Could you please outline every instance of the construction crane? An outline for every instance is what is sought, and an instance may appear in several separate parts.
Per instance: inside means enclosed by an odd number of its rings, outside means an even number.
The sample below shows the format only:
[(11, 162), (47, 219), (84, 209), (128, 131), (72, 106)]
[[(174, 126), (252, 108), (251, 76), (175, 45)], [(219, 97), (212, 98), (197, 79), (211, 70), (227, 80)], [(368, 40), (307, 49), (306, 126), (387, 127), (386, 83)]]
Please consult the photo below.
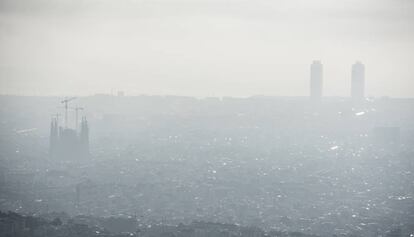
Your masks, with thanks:
[(69, 97), (71, 98), (65, 97), (65, 99), (60, 102), (64, 104), (65, 114), (65, 129), (67, 128), (68, 120), (68, 103), (73, 100), (77, 98), (75, 97)]

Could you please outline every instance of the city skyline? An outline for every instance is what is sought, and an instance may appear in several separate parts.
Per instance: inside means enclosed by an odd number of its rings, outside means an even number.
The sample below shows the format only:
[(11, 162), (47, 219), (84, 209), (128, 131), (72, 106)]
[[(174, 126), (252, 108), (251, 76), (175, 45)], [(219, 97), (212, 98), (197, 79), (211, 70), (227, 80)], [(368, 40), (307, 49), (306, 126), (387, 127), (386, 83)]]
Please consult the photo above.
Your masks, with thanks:
[(0, 237), (11, 237), (132, 237), (329, 237), (391, 237), (414, 236), (414, 52), (414, 0), (74, 0), (0, 0)]
[(320, 59), (326, 65), (324, 89), (325, 96), (348, 96), (351, 84), (349, 66), (357, 60), (362, 61), (369, 69), (366, 96), (414, 97), (413, 63), (411, 59), (414, 49), (413, 11), (414, 2), (403, 0), (344, 0), (339, 4), (326, 0), (228, 1), (224, 3), (216, 0), (126, 1), (116, 2), (105, 0), (93, 0), (89, 5), (81, 1), (49, 1), (5, 0), (1, 2), (0, 49), (0, 94), (62, 95), (66, 94), (87, 95), (98, 93), (108, 93), (112, 90), (122, 90), (131, 95), (143, 94), (201, 96), (250, 96), (255, 95), (308, 96), (308, 64), (315, 59)]
[[(366, 86), (365, 71), (365, 66), (361, 61), (357, 61), (353, 64), (351, 68), (350, 85), (350, 91), (349, 95), (345, 96), (338, 96), (332, 95), (324, 96), (324, 67), (321, 60), (313, 60), (310, 66), (309, 88), (309, 92), (308, 96), (314, 101), (320, 101), (324, 97), (349, 97), (355, 100), (361, 100), (368, 96), (365, 95)], [(110, 93), (96, 93), (92, 95), (110, 95), (125, 96), (125, 90), (117, 90), (111, 89)], [(262, 94), (246, 96), (244, 97), (259, 96), (267, 96)], [(146, 94), (127, 94), (130, 96), (144, 95)], [(294, 97), (301, 97), (301, 95), (291, 95)], [(282, 95), (272, 95), (275, 96), (284, 96)], [(200, 98), (204, 98), (201, 95)], [(209, 96), (203, 96), (206, 97), (211, 97)]]

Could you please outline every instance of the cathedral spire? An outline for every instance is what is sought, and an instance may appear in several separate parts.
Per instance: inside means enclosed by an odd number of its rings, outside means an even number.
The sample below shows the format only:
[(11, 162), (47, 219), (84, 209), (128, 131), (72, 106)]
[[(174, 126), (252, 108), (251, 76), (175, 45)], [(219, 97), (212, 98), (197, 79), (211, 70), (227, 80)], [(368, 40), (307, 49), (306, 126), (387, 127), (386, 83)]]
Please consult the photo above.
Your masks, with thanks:
[(80, 141), (81, 153), (84, 155), (89, 155), (89, 130), (88, 123), (86, 119), (86, 117), (82, 117), (81, 126), (80, 137)]

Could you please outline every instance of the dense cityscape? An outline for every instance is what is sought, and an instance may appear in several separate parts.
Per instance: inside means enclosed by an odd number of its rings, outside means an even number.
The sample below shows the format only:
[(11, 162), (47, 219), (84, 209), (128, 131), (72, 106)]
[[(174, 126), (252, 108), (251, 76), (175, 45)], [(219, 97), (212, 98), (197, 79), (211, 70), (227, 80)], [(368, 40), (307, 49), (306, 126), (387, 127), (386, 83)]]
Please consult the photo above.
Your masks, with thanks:
[[(56, 114), (60, 102), (59, 97), (37, 97), (1, 96), (1, 171), (2, 177), (0, 210), (39, 218), (48, 223), (58, 218), (66, 228), (72, 223), (88, 223), (88, 232), (97, 227), (101, 231), (105, 229), (104, 220), (114, 220), (113, 226), (134, 223), (126, 232), (140, 236), (162, 236), (147, 231), (166, 232), (175, 237), (182, 226), (198, 233), (198, 228), (228, 232), (226, 236), (233, 236), (243, 228), (258, 228), (250, 236), (261, 236), (273, 232), (277, 237), (294, 233), (324, 236), (406, 236), (414, 232), (413, 167), (414, 115), (412, 99), (368, 98), (361, 101), (348, 98), (322, 97), (316, 102), (303, 97), (197, 98), (172, 96), (124, 96), (121, 92), (119, 96), (98, 95), (73, 99), (72, 103), (81, 105), (86, 109), (80, 112), (88, 120), (90, 128), (88, 156), (82, 156), (75, 151), (72, 158), (50, 154), (54, 123), (50, 124), (50, 119), (79, 132), (81, 125), (75, 125), (75, 109), (69, 109), (66, 122)], [(218, 236), (202, 232), (188, 236)]]
[(0, 0), (0, 237), (414, 237), (414, 0), (60, 0)]

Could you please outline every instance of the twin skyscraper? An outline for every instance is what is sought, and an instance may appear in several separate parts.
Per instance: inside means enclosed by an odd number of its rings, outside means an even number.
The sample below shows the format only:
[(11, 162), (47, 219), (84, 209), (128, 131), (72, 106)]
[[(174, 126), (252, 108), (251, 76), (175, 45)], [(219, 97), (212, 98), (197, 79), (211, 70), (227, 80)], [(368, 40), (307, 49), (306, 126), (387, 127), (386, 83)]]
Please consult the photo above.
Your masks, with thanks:
[[(365, 83), (365, 66), (361, 62), (357, 62), (352, 65), (351, 80), (351, 96), (353, 100), (359, 101), (364, 99)], [(323, 89), (323, 64), (319, 61), (314, 61), (311, 65), (310, 72), (310, 98), (315, 101), (321, 100)]]

